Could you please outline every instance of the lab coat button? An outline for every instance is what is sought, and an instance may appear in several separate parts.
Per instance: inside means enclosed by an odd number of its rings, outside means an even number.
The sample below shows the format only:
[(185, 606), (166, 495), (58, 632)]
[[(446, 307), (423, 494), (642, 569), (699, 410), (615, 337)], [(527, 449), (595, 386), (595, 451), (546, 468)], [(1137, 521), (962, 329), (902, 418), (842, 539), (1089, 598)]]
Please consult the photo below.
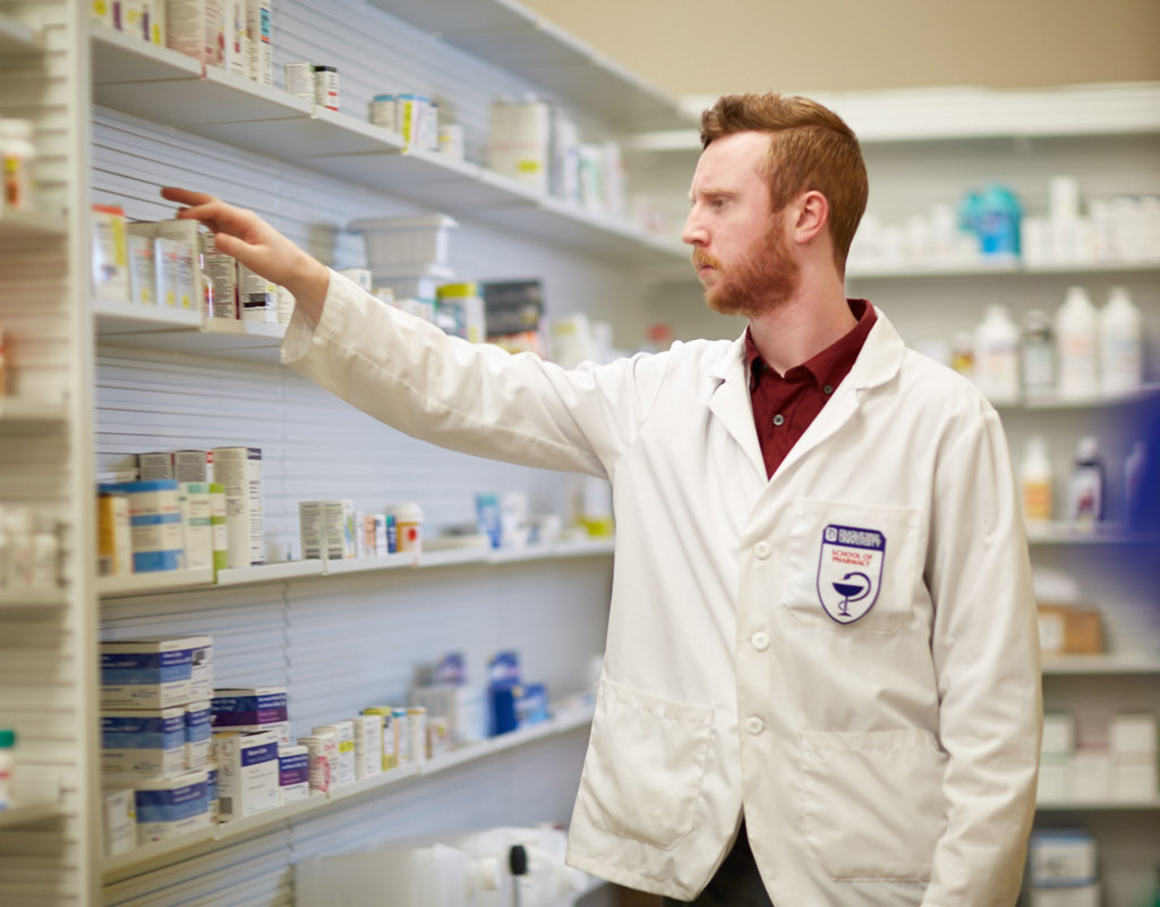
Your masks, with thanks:
[(750, 717), (746, 723), (747, 729), (751, 735), (759, 735), (764, 729), (764, 722), (758, 717)]
[(758, 631), (752, 635), (751, 642), (755, 649), (759, 651), (764, 651), (770, 646), (770, 638), (766, 632)]
[(762, 540), (757, 542), (754, 548), (754, 553), (758, 558), (763, 560), (768, 558), (772, 551), (771, 547), (768, 542)]

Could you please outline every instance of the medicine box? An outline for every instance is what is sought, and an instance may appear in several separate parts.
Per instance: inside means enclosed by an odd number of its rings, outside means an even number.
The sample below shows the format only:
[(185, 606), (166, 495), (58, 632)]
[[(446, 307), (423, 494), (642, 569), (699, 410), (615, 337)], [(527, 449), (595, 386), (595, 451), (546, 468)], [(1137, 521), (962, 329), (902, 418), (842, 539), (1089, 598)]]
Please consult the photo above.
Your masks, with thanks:
[[(210, 822), (215, 823), (220, 822), (218, 776), (218, 772), (216, 762), (212, 762), (206, 766), (207, 778), (207, 797), (209, 805)], [(211, 746), (211, 754), (214, 753)]]
[(382, 730), (381, 739), (382, 761), (382, 769), (386, 771), (396, 767), (398, 763), (395, 748), (395, 733), (393, 725), (393, 709), (389, 706), (374, 706), (363, 709), (362, 714), (367, 715), (375, 715), (379, 717)]
[(1042, 754), (1041, 758), (1037, 783), (1037, 802), (1043, 804), (1050, 804), (1063, 802), (1068, 799), (1068, 779), (1070, 771), (1071, 755)]
[(251, 732), (270, 731), (276, 733), (280, 742), (289, 744), (288, 701), (285, 687), (264, 687), (260, 688), (220, 688), (214, 691), (212, 702), (214, 734), (229, 731)]
[(1089, 751), (1079, 750), (1072, 756), (1068, 780), (1068, 793), (1071, 800), (1083, 803), (1103, 802), (1111, 797), (1111, 759), (1108, 753), (1101, 751)]
[(279, 763), (278, 756), (279, 736), (273, 732), (231, 733), (215, 736), (215, 750), (218, 772), (219, 798), (219, 816), (224, 821), (245, 817), (277, 806), (279, 802)]
[(284, 805), (308, 798), (310, 794), (310, 777), (309, 754), (307, 747), (303, 745), (293, 746), (280, 745), (278, 750), (279, 772), (279, 804)]
[(164, 709), (207, 698), (212, 685), (212, 639), (206, 635), (185, 637), (157, 637), (101, 643), (101, 705), (107, 709)]
[(184, 555), (179, 486), (177, 481), (163, 479), (123, 483), (119, 486), (128, 496), (131, 541), (133, 552), (133, 569), (135, 573), (171, 571), (183, 567)]
[(185, 772), (186, 746), (185, 710), (182, 706), (164, 709), (122, 710), (102, 711), (101, 720), (102, 747), (101, 766), (103, 771), (147, 775), (175, 776)]
[(127, 237), (127, 245), (130, 297), (131, 302), (146, 305), (157, 305), (157, 295), (156, 250), (154, 240), (150, 238), (129, 233)]
[(201, 311), (200, 270), (195, 249), (178, 240), (156, 238), (157, 294), (158, 304), (163, 307), (191, 311)]
[(1073, 654), (1100, 654), (1103, 650), (1103, 644), (1100, 615), (1099, 611), (1068, 605), (1038, 604), (1039, 635), (1042, 653), (1046, 655)]
[(257, 448), (239, 447), (213, 448), (213, 482), (224, 486), (227, 508), (226, 522), (228, 549), (228, 567), (242, 568), (264, 564), (265, 553), (262, 500), (261, 465), (261, 450)]
[(382, 751), (382, 742), (383, 724), (381, 715), (371, 713), (365, 713), (349, 719), (354, 734), (356, 765), (356, 779), (362, 779), (381, 773), (383, 768)]
[(1045, 754), (1060, 755), (1069, 754), (1075, 751), (1075, 726), (1074, 717), (1069, 713), (1045, 713), (1043, 720), (1043, 729), (1041, 749), (1041, 753)]
[(1121, 713), (1113, 718), (1109, 730), (1109, 749), (1116, 755), (1154, 755), (1157, 751), (1157, 716), (1153, 713)]
[(92, 205), (92, 271), (93, 285), (96, 295), (103, 299), (125, 300), (129, 299), (128, 256), (126, 238), (126, 219), (123, 209), (118, 206)]
[(309, 782), (311, 791), (325, 793), (331, 789), (338, 755), (336, 732), (325, 731), (311, 736), (297, 738), (298, 745), (306, 747), (309, 761)]
[(1089, 833), (1076, 830), (1035, 831), (1031, 836), (1029, 850), (1029, 880), (1032, 887), (1077, 886), (1093, 883), (1097, 878), (1096, 847), (1095, 839)]
[(203, 482), (184, 481), (179, 483), (184, 545), (185, 565), (187, 569), (209, 569), (213, 567), (214, 560), (212, 514), (212, 501), (209, 483)]
[(209, 826), (207, 773), (203, 770), (185, 773), (173, 778), (157, 778), (143, 779), (134, 783), (138, 844), (142, 845), (171, 839)]
[(133, 849), (137, 844), (135, 793), (132, 788), (120, 787), (102, 791), (102, 815), (104, 852), (107, 857), (117, 856)]
[(1031, 888), (1031, 907), (1101, 907), (1101, 887), (1096, 883), (1086, 885), (1061, 887)]
[(188, 704), (184, 709), (185, 729), (185, 764), (187, 769), (193, 770), (205, 768), (211, 759), (212, 723), (211, 701), (204, 700)]
[(356, 779), (356, 754), (353, 723), (347, 720), (342, 720), (329, 725), (318, 726), (312, 729), (313, 735), (318, 736), (330, 733), (335, 737), (337, 760), (332, 767), (331, 781), (333, 786), (339, 787), (353, 783)]

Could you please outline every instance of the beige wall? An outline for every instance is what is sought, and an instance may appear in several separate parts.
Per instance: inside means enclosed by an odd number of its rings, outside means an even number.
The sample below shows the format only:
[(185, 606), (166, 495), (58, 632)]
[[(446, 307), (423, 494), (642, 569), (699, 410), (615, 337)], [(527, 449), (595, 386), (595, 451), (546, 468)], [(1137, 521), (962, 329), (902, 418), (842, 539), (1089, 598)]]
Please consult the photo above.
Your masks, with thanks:
[(1160, 0), (854, 0), (816, 0), (793, 3), (750, 0), (522, 0), (528, 6), (674, 95), (769, 89), (851, 91), (922, 86), (969, 85), (997, 88), (1160, 79)]

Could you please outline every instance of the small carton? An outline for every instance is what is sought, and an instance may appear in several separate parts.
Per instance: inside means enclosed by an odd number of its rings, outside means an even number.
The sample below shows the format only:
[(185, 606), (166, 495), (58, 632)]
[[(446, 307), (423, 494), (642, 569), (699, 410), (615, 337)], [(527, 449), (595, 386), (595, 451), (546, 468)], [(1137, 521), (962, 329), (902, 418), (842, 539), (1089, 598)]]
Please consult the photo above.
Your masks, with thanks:
[(219, 783), (219, 814), (222, 821), (241, 818), (278, 806), (279, 800), (279, 765), (278, 754), (279, 738), (276, 733), (267, 731), (255, 733), (231, 733), (215, 735), (214, 741)]
[(157, 637), (101, 643), (101, 703), (105, 709), (164, 709), (206, 698), (212, 683), (212, 639), (206, 635), (185, 637)]
[(317, 736), (331, 732), (335, 737), (337, 753), (337, 762), (333, 767), (332, 782), (333, 786), (338, 787), (354, 783), (357, 777), (356, 770), (356, 753), (353, 722), (346, 720), (342, 720), (329, 725), (320, 726), (313, 728), (312, 733)]
[(142, 845), (171, 839), (210, 826), (206, 771), (200, 770), (185, 773), (173, 778), (156, 778), (142, 779), (134, 783), (138, 844)]
[(278, 749), (280, 806), (308, 798), (310, 794), (310, 769), (308, 748), (304, 745), (290, 746), (280, 745)]
[(127, 774), (175, 776), (185, 772), (185, 707), (174, 707), (164, 709), (106, 710), (101, 713), (101, 733), (102, 741), (101, 766), (103, 771)]

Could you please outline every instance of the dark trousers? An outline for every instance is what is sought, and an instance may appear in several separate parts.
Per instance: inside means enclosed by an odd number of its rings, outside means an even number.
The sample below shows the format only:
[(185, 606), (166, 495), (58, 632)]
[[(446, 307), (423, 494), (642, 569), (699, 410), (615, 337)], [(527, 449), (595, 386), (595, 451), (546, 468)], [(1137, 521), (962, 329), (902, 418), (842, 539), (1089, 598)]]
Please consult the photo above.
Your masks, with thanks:
[(666, 907), (774, 907), (764, 887), (748, 842), (745, 824), (743, 822), (734, 846), (704, 891), (692, 902), (679, 901), (666, 897), (663, 902)]

